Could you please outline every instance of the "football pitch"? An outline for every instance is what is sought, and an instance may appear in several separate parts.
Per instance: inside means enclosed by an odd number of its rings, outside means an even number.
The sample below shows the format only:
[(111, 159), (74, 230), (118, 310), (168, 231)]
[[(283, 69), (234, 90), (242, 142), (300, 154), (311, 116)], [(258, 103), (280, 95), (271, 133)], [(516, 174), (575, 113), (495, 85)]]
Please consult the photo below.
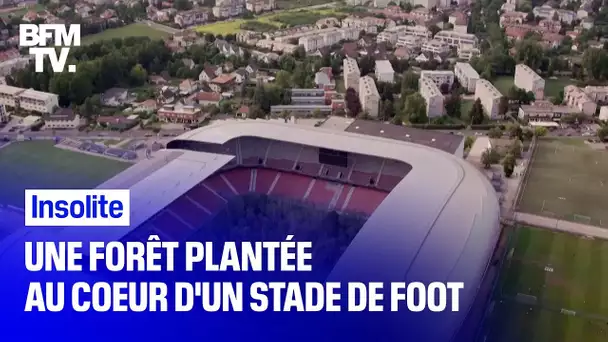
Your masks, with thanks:
[(585, 144), (584, 140), (576, 138), (541, 138), (539, 142), (531, 164), (529, 173), (521, 200), (518, 205), (518, 211), (575, 222), (608, 228), (608, 212), (606, 205), (608, 197), (608, 153), (604, 150), (595, 150)]
[(485, 342), (593, 342), (608, 341), (608, 241), (591, 239), (574, 235), (527, 227), (519, 227), (513, 236), (500, 278), (494, 301), (491, 305)]
[(0, 149), (0, 203), (12, 205), (22, 208), (24, 204), (24, 189), (29, 188), (47, 189), (58, 188), (74, 189), (81, 188), (93, 188), (132, 165), (128, 163), (66, 150), (54, 147), (53, 142), (49, 141), (26, 141), (13, 143)]

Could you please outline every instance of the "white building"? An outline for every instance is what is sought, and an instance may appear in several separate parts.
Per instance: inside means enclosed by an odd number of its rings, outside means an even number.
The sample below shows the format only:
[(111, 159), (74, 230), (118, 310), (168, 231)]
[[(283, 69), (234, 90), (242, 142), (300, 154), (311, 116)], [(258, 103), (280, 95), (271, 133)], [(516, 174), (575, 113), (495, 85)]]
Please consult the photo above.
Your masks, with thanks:
[(475, 93), (476, 83), (479, 79), (479, 75), (473, 67), (469, 63), (465, 63), (457, 62), (454, 68), (454, 73), (460, 84), (465, 90), (466, 88), (467, 93)]
[(438, 117), (443, 115), (444, 107), (444, 97), (441, 93), (439, 88), (434, 81), (426, 77), (421, 76), (419, 80), (419, 91), (421, 95), (426, 101), (426, 110), (428, 118), (434, 117)]
[(352, 88), (355, 90), (359, 89), (360, 70), (356, 60), (352, 58), (345, 58), (343, 61), (343, 73), (345, 89)]
[(476, 83), (475, 96), (475, 100), (480, 99), (482, 105), (487, 115), (492, 119), (498, 118), (499, 114), (499, 106), (502, 95), (494, 86), (492, 83), (484, 79), (479, 79)]
[(19, 100), (19, 104), (20, 108), (25, 110), (32, 111), (44, 114), (49, 113), (53, 113), (58, 106), (58, 95), (51, 93), (43, 92), (31, 89), (28, 89), (18, 94)]
[(45, 129), (74, 129), (80, 127), (80, 115), (74, 113), (71, 109), (67, 108), (60, 108), (53, 113), (49, 114), (44, 117), (45, 125)]
[(570, 25), (577, 18), (577, 14), (573, 11), (561, 9), (555, 9), (548, 5), (538, 6), (533, 8), (533, 13), (536, 17), (540, 17), (546, 19), (553, 19), (556, 13), (560, 22), (564, 22)]
[(393, 45), (397, 43), (398, 37), (398, 32), (386, 30), (377, 35), (376, 41), (379, 43), (384, 42), (388, 43)]
[(533, 70), (525, 64), (518, 64), (515, 69), (514, 84), (517, 88), (523, 89), (529, 92), (534, 93), (536, 100), (543, 100), (544, 96), (545, 80), (540, 76)]
[(407, 47), (408, 49), (417, 50), (421, 48), (423, 44), (426, 39), (425, 39), (415, 36), (404, 34), (402, 34), (398, 36), (397, 41), (395, 45), (398, 47)]
[(564, 87), (564, 102), (569, 106), (577, 108), (583, 113), (587, 115), (592, 115), (596, 113), (597, 105), (581, 88), (571, 85)]
[(608, 121), (608, 106), (602, 106), (600, 110), (599, 116), (599, 120), (606, 121)]
[(592, 101), (599, 102), (608, 102), (608, 86), (586, 86), (583, 90), (589, 97)]
[(376, 78), (379, 82), (383, 82), (394, 83), (394, 71), (390, 61), (386, 60), (376, 60), (375, 65), (375, 72)]
[(325, 47), (325, 40), (323, 36), (312, 35), (310, 36), (301, 37), (298, 41), (298, 45), (303, 46), (306, 52), (310, 52), (315, 51), (320, 48)]
[(436, 54), (445, 54), (449, 53), (450, 49), (448, 44), (443, 42), (443, 41), (435, 39), (433, 39), (423, 44), (421, 50), (423, 52), (428, 52)]
[(431, 80), (440, 88), (443, 84), (447, 84), (450, 88), (454, 82), (455, 75), (453, 71), (447, 70), (423, 70), (420, 74), (420, 78), (427, 78)]
[(400, 34), (416, 36), (417, 37), (429, 39), (432, 38), (432, 32), (425, 26), (420, 25), (410, 26), (402, 25), (404, 26), (396, 26), (390, 30), (394, 30)]
[(463, 44), (477, 46), (477, 39), (475, 35), (471, 34), (453, 31), (444, 30), (437, 33), (433, 39), (442, 41), (452, 47), (458, 47)]
[(16, 108), (19, 104), (19, 99), (18, 97), (19, 93), (23, 92), (25, 89), (6, 85), (0, 85), (0, 104), (4, 105), (7, 107)]
[(366, 111), (370, 116), (374, 117), (378, 116), (380, 97), (377, 88), (373, 79), (369, 76), (365, 76), (360, 78), (359, 85), (359, 97), (363, 111)]

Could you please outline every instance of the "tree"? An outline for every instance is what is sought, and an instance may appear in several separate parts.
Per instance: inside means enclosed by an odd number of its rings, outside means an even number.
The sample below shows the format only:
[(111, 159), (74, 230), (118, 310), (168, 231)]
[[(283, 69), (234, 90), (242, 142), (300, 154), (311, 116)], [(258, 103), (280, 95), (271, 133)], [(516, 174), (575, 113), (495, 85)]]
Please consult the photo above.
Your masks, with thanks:
[(450, 89), (450, 88), (449, 84), (445, 83), (444, 83), (440, 85), (440, 90), (442, 94), (446, 94), (449, 93)]
[(508, 112), (509, 108), (509, 102), (508, 98), (507, 98), (503, 96), (503, 97), (500, 98), (499, 106), (498, 107), (498, 111), (499, 115), (504, 115)]
[(534, 132), (534, 136), (541, 137), (545, 136), (548, 132), (547, 128), (540, 126), (539, 127), (535, 127)]
[(473, 136), (467, 136), (465, 139), (464, 147), (465, 149), (469, 149), (471, 148), (475, 141), (475, 137)]
[(597, 135), (601, 142), (602, 141), (607, 141), (608, 139), (608, 126), (604, 126), (597, 130)]
[(418, 91), (418, 85), (420, 76), (412, 71), (408, 71), (403, 74), (401, 85), (401, 91), (402, 93), (406, 90)]
[(516, 158), (512, 155), (511, 154), (507, 154), (503, 161), (503, 169), (504, 173), (507, 178), (511, 177), (514, 171), (516, 162)]
[(489, 130), (488, 135), (491, 138), (496, 139), (501, 138), (503, 134), (502, 130), (498, 127), (494, 127)]
[(359, 67), (361, 76), (366, 75), (373, 72), (375, 67), (375, 61), (373, 57), (374, 56), (367, 55), (362, 57), (361, 57), (358, 62)]
[(474, 103), (469, 113), (469, 117), (471, 124), (475, 125), (478, 124), (482, 124), (485, 118), (484, 110), (480, 100), (479, 97)]
[(511, 124), (507, 127), (507, 131), (508, 133), (510, 138), (518, 139), (519, 140), (523, 140), (523, 131), (520, 125), (518, 124)]
[(415, 93), (410, 95), (405, 99), (403, 111), (403, 116), (408, 118), (411, 123), (427, 123), (428, 119), (426, 112), (426, 101), (419, 93)]
[(458, 93), (454, 93), (447, 98), (444, 103), (446, 114), (447, 115), (454, 118), (461, 118), (462, 115), (461, 110), (462, 103), (460, 95)]
[(439, 32), (440, 30), (441, 32), (441, 28), (434, 24), (430, 25), (426, 28), (432, 33), (432, 37), (433, 36)]
[(391, 100), (387, 99), (388, 100), (383, 101), (381, 106), (380, 117), (383, 120), (387, 120), (391, 118), (395, 115), (393, 102)]
[(521, 158), (522, 146), (520, 140), (514, 140), (510, 147), (509, 148), (509, 154), (510, 154), (516, 158)]
[(535, 20), (535, 16), (533, 12), (529, 12), (528, 14), (527, 12), (526, 18), (526, 22), (529, 23), (534, 22)]
[(488, 148), (482, 153), (481, 158), (481, 162), (483, 165), (485, 169), (489, 169), (491, 166), (491, 165), (495, 163), (493, 159), (493, 150), (492, 148)]
[(361, 112), (362, 108), (359, 98), (355, 90), (354, 89), (349, 87), (346, 91), (345, 98), (345, 104), (351, 117), (356, 117)]
[(281, 70), (276, 73), (275, 78), (275, 82), (279, 87), (284, 88), (291, 88), (291, 80), (292, 76), (288, 71), (284, 70)]

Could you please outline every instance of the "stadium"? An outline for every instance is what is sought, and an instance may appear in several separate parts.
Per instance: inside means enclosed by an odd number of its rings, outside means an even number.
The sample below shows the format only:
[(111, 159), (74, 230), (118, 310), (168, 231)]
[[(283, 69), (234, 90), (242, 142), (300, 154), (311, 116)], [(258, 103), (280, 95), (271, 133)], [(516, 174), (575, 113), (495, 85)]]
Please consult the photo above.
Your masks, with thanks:
[[(318, 242), (330, 236), (334, 245), (325, 249), (341, 252), (323, 256), (331, 264), (329, 278), (344, 280), (352, 278), (379, 281), (461, 281), (466, 285), (461, 297), (461, 310), (436, 323), (436, 329), (424, 331), (430, 341), (449, 341), (454, 339), (474, 300), (490, 261), (500, 234), (498, 198), (489, 181), (476, 169), (463, 160), (463, 138), (455, 135), (409, 129), (380, 123), (356, 120), (344, 131), (323, 129), (258, 120), (218, 122), (186, 133), (169, 142), (166, 147), (152, 158), (140, 162), (102, 184), (99, 188), (131, 188), (131, 227), (116, 227), (83, 231), (75, 228), (65, 228), (52, 234), (54, 239), (68, 240), (72, 237), (87, 241), (146, 240), (152, 234), (164, 239), (183, 240), (207, 234), (218, 226), (238, 227), (259, 238), (284, 238), (288, 233)], [(332, 230), (321, 234), (304, 229), (312, 225)], [(227, 239), (234, 238), (235, 231), (214, 231)], [(266, 232), (262, 228), (270, 226), (283, 228)]]

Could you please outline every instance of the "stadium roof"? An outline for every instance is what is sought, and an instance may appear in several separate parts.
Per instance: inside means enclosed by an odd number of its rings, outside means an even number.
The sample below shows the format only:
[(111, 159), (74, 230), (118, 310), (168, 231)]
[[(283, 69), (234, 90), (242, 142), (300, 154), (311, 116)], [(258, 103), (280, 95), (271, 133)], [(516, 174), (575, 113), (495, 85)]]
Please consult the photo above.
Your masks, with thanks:
[(458, 135), (449, 134), (431, 130), (418, 129), (366, 120), (356, 120), (346, 128), (347, 132), (357, 133), (372, 136), (392, 139), (424, 145), (442, 150), (449, 153), (454, 154), (462, 143), (464, 138)]
[[(260, 120), (218, 122), (183, 134), (176, 139), (222, 144), (239, 137), (256, 137), (375, 156), (404, 162), (412, 166), (411, 170), (378, 207), (341, 257), (330, 276), (330, 280), (383, 281), (453, 281), (464, 282), (465, 287), (460, 294), (461, 311), (457, 312), (429, 313), (436, 316), (427, 317), (425, 312), (418, 315), (436, 323), (435, 329), (408, 323), (408, 333), (425, 341), (449, 341), (459, 328), (474, 300), (500, 234), (498, 198), (492, 185), (478, 170), (458, 156), (438, 151), (439, 146), (454, 145), (459, 138), (434, 132), (411, 130), (412, 141), (423, 142), (435, 136), (435, 148), (403, 140), (403, 128), (386, 125), (383, 133), (378, 131), (379, 124), (369, 124), (364, 121), (355, 121), (351, 127), (359, 126), (358, 130), (369, 135)], [(187, 152), (130, 187), (135, 203), (141, 199), (148, 208), (144, 213), (134, 215), (133, 224), (142, 221), (144, 216), (158, 211), (229, 161), (232, 157), (199, 152)], [(119, 233), (125, 235), (125, 228), (110, 229), (106, 230), (95, 229), (97, 235), (90, 240), (113, 240)], [(82, 241), (82, 230), (70, 232)], [(63, 240), (70, 239), (62, 231), (57, 237)], [(151, 195), (159, 199), (149, 203)]]

